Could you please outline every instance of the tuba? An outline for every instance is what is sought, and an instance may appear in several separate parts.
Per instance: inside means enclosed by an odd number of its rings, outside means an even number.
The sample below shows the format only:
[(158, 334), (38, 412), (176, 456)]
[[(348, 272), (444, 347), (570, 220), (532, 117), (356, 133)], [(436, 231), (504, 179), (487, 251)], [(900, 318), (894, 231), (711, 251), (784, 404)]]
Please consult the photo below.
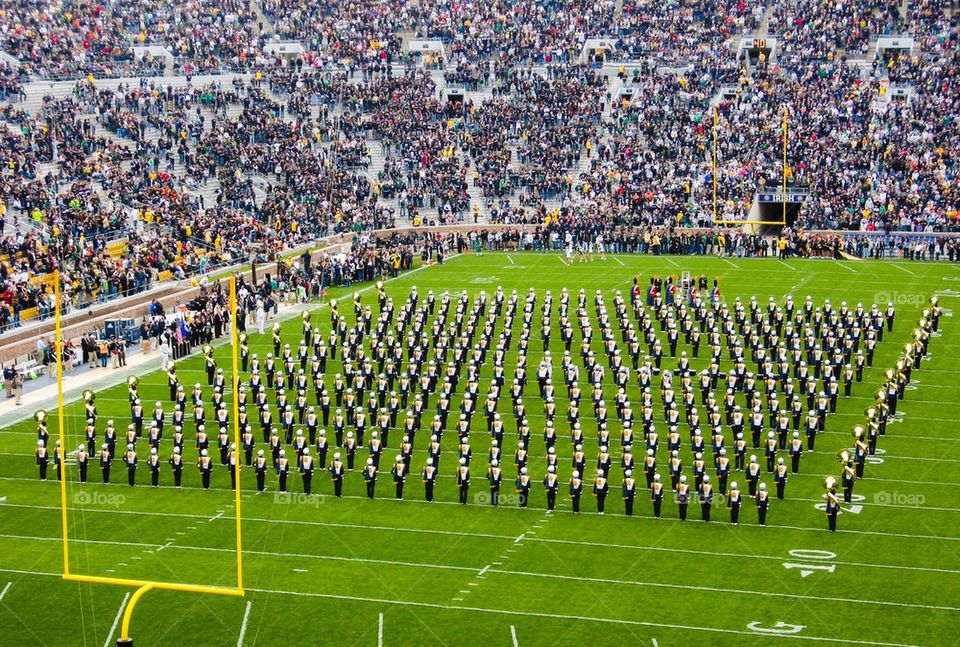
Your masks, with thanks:
[(212, 354), (213, 350), (212, 346), (208, 344), (205, 344), (202, 348), (202, 350), (205, 356), (208, 356)]
[(97, 395), (92, 390), (88, 389), (83, 391), (83, 400), (89, 404), (93, 404)]
[(828, 476), (824, 478), (823, 483), (825, 490), (830, 491), (835, 491), (837, 484), (837, 478), (833, 476)]
[(127, 382), (128, 386), (131, 390), (136, 390), (139, 385), (139, 379), (136, 375), (132, 375), (127, 378)]
[(855, 425), (852, 431), (852, 435), (855, 440), (861, 440), (865, 433), (864, 427), (861, 425)]
[(849, 449), (843, 449), (838, 451), (836, 456), (838, 461), (842, 464), (848, 463), (851, 459), (851, 455)]
[(49, 414), (44, 410), (40, 409), (34, 412), (34, 418), (37, 423), (44, 424)]
[(171, 360), (167, 362), (166, 366), (166, 370), (169, 372), (175, 372), (176, 366), (175, 361)]

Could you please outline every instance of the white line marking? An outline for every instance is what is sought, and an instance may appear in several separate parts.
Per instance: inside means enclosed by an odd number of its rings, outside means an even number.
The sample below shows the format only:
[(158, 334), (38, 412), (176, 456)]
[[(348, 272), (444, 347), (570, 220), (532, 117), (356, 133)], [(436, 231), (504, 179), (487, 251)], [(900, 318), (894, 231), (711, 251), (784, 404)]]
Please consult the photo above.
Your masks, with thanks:
[(520, 543), (524, 538), (527, 533), (523, 533), (517, 537), (514, 542), (516, 544)]
[(675, 267), (679, 268), (681, 266), (680, 265), (668, 257), (664, 257), (664, 261), (665, 260)]
[(378, 613), (378, 647), (383, 647), (383, 632), (384, 618), (383, 613)]
[(252, 601), (247, 601), (243, 617), (238, 640), (237, 647), (242, 647), (243, 641), (247, 627), (249, 617), (252, 605)]
[[(247, 587), (247, 591), (264, 594), (366, 602), (389, 605), (406, 606), (451, 610), (544, 618), (555, 618), (611, 624), (615, 624), (728, 634), (756, 636), (754, 632), (722, 628), (651, 623), (641, 621), (595, 617), (530, 612), (465, 606), (359, 597), (332, 594), (300, 592)], [(795, 635), (785, 635), (782, 637), (825, 642), (832, 642), (848, 644), (875, 645), (881, 647), (914, 647), (906, 644)], [(8, 569), (0, 569), (0, 572), (10, 572), (26, 575), (62, 578), (62, 574), (49, 572)], [(109, 639), (104, 647), (109, 647)], [(461, 600), (455, 597), (454, 601)]]
[(468, 582), (467, 584), (468, 586), (472, 586), (474, 587), (478, 586), (478, 583), (474, 582)]
[(110, 647), (114, 633), (120, 621), (126, 605), (131, 595), (128, 591), (124, 596), (119, 609), (114, 620), (103, 647)]
[(737, 264), (724, 257), (720, 257), (720, 260), (722, 260), (737, 269), (742, 269)]
[(309, 572), (308, 569), (295, 568), (294, 567), (293, 572), (301, 573), (305, 573)]
[(782, 260), (778, 259), (779, 263), (785, 266), (792, 271), (797, 271), (796, 269), (788, 264)]
[(0, 593), (0, 601), (2, 601), (10, 588), (12, 587), (13, 582), (11, 581), (6, 584), (6, 585)]
[(510, 255), (507, 255), (507, 257), (511, 264), (515, 264), (515, 262)]
[(860, 273), (855, 270), (840, 262), (834, 259), (833, 262), (837, 265), (852, 273)]
[(915, 274), (916, 273), (912, 271), (899, 265), (892, 263), (890, 265), (898, 269), (911, 275)]
[(516, 626), (512, 625), (510, 627), (512, 643), (513, 647), (518, 647), (519, 645), (515, 627)]
[(651, 638), (651, 641), (652, 647), (660, 647), (656, 638)]
[(624, 266), (625, 268), (625, 264), (618, 258), (614, 256), (613, 255), (612, 259), (622, 266)]
[[(260, 593), (365, 602), (383, 604), (452, 610), (529, 617), (582, 621), (645, 627), (714, 633), (756, 636), (756, 632), (723, 628), (656, 623), (632, 620), (548, 613), (528, 612), (511, 610), (420, 602), (413, 602), (331, 594), (298, 592), (252, 588), (247, 588), (248, 591)], [(903, 643), (893, 643), (786, 634), (781, 637), (824, 642), (829, 642), (846, 644), (873, 645), (880, 647), (914, 647)]]
[(489, 570), (490, 566), (491, 565), (487, 565), (479, 572), (477, 576), (479, 577), (482, 576)]

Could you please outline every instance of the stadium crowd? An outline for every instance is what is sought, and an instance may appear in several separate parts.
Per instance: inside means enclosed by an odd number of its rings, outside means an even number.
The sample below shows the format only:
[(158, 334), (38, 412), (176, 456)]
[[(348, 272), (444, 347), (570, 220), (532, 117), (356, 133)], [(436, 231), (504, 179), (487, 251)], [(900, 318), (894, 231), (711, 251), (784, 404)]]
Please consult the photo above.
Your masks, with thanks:
[[(670, 6), (648, 0), (613, 2), (486, 3), (298, 4), (280, 0), (206, 0), (168, 8), (151, 0), (105, 5), (43, 5), (6, 0), (0, 18), (0, 46), (20, 64), (0, 67), (0, 134), (6, 155), (0, 182), (7, 231), (0, 230), (4, 295), (0, 319), (14, 323), (23, 309), (48, 310), (49, 271), (59, 268), (77, 305), (145, 289), (162, 276), (185, 277), (248, 258), (252, 248), (265, 259), (330, 234), (412, 225), (476, 222), (525, 223), (562, 236), (601, 225), (608, 239), (668, 237), (670, 250), (706, 248), (672, 241), (709, 234), (674, 234), (674, 230), (713, 225), (715, 190), (717, 219), (745, 220), (755, 193), (781, 186), (810, 192), (787, 239), (794, 254), (818, 254), (828, 247), (876, 257), (881, 249), (908, 257), (955, 258), (956, 243), (935, 236), (960, 227), (956, 190), (959, 13), (944, 0), (924, 0), (897, 7), (881, 1), (832, 5), (807, 0), (682, 2)], [(39, 109), (24, 110), (24, 84), (55, 78), (77, 79), (69, 96), (45, 97)], [(738, 55), (735, 40), (763, 24), (779, 42), (778, 51)], [(445, 59), (428, 62), (402, 46), (411, 35), (445, 41)], [(915, 50), (876, 50), (875, 37), (887, 33), (912, 33)], [(307, 51), (290, 59), (268, 53), (269, 43), (297, 39)], [(849, 236), (834, 245), (812, 230), (886, 233), (885, 237)], [(615, 45), (579, 56), (586, 41), (607, 34)], [(173, 62), (134, 50), (149, 45), (168, 47)], [(153, 77), (165, 74), (187, 75), (188, 85), (175, 87)], [(781, 138), (784, 113), (788, 119), (788, 163), (784, 169)], [(195, 74), (246, 72), (196, 83)], [(728, 232), (727, 241), (751, 240), (749, 236)], [(930, 235), (918, 238), (895, 237), (908, 231)], [(119, 76), (127, 79), (109, 86), (100, 80)]]

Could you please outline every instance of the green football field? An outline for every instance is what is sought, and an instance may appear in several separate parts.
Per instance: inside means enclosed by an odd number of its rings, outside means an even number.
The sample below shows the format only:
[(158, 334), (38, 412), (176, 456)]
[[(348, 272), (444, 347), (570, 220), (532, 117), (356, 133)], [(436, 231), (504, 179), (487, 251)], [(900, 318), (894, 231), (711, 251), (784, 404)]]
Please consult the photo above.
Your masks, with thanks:
[[(468, 506), (457, 504), (456, 436), (448, 430), (435, 503), (426, 504), (418, 475), (426, 457), (427, 432), (419, 433), (404, 502), (394, 500), (388, 471), (401, 433), (392, 432), (375, 501), (368, 501), (359, 470), (347, 475), (343, 499), (334, 499), (329, 474), (317, 470), (313, 497), (300, 496), (300, 478), (291, 478), (292, 496), (278, 497), (272, 470), (264, 494), (257, 497), (252, 469), (241, 473), (244, 599), (163, 591), (148, 592), (136, 607), (131, 632), (137, 645), (268, 645), (291, 644), (392, 645), (767, 644), (787, 638), (835, 644), (956, 644), (960, 618), (960, 507), (954, 494), (960, 486), (960, 318), (953, 316), (960, 293), (960, 266), (936, 263), (619, 256), (566, 267), (555, 252), (455, 256), (443, 265), (419, 269), (385, 285), (398, 309), (414, 284), (419, 292), (519, 290), (539, 292), (528, 360), (527, 406), (533, 434), (529, 468), (534, 482), (529, 509), (520, 509), (507, 497), (498, 509), (485, 502), (487, 437), (479, 410), (473, 432), (473, 483)], [(878, 345), (874, 365), (829, 418), (814, 453), (803, 455), (800, 475), (790, 475), (785, 501), (772, 500), (766, 527), (759, 527), (753, 500), (746, 497), (738, 527), (722, 506), (714, 506), (712, 522), (703, 523), (696, 505), (683, 523), (668, 496), (658, 520), (640, 482), (635, 517), (625, 517), (620, 497), (619, 448), (615, 448), (607, 515), (600, 517), (585, 486), (582, 512), (574, 515), (565, 491), (571, 463), (564, 388), (557, 386), (561, 493), (557, 514), (545, 514), (543, 416), (534, 376), (541, 357), (538, 310), (547, 289), (558, 299), (561, 288), (588, 290), (588, 309), (596, 332), (592, 292), (602, 290), (611, 313), (615, 289), (627, 296), (634, 275), (673, 275), (685, 271), (719, 277), (723, 299), (802, 299), (897, 306), (896, 328)], [(135, 489), (117, 462), (112, 484), (104, 487), (92, 460), (89, 483), (81, 487), (68, 464), (71, 571), (85, 575), (235, 586), (235, 511), (227, 471), (216, 466), (213, 490), (203, 491), (196, 468), (187, 467), (182, 490), (175, 490), (165, 461), (159, 490), (149, 488), (149, 475), (142, 462)], [(132, 588), (64, 582), (60, 530), (60, 492), (52, 465), (48, 482), (40, 482), (34, 462), (36, 424), (31, 420), (0, 431), (0, 645), (109, 645), (119, 636), (119, 616)], [(859, 422), (933, 293), (940, 293), (945, 315), (921, 370), (916, 372), (904, 400), (832, 534), (820, 509), (823, 477), (841, 472), (835, 454), (852, 443), (851, 427)], [(121, 434), (130, 418), (125, 384), (98, 392), (98, 438), (107, 419), (114, 418)], [(148, 419), (156, 399), (172, 410), (163, 373), (141, 375), (140, 390)], [(516, 435), (506, 393), (498, 405), (506, 423), (504, 495), (511, 493)], [(67, 405), (67, 448), (75, 449), (82, 439), (82, 402)], [(596, 433), (585, 388), (581, 417), (591, 467)], [(199, 357), (177, 365), (184, 386), (206, 381)], [(262, 357), (272, 349), (270, 335), (251, 335), (251, 349)], [(294, 315), (283, 328), (295, 351), (300, 335), (300, 317)], [(327, 306), (313, 303), (314, 321), (327, 330), (330, 320)], [(193, 424), (187, 424), (186, 459), (194, 464)], [(229, 366), (229, 345), (215, 350), (221, 366)], [(555, 329), (551, 351), (559, 357), (564, 349)], [(341, 366), (335, 360), (327, 366), (328, 385)], [(658, 463), (665, 478), (666, 450), (662, 440)], [(374, 304), (375, 291), (364, 285), (363, 300)], [(684, 464), (693, 459), (684, 433)], [(506, 370), (512, 375), (517, 334)], [(347, 298), (340, 311), (354, 317)], [(639, 402), (636, 380), (628, 393)], [(594, 351), (604, 360), (597, 333)], [(705, 367), (703, 345), (696, 369)], [(611, 409), (611, 431), (620, 433)]]

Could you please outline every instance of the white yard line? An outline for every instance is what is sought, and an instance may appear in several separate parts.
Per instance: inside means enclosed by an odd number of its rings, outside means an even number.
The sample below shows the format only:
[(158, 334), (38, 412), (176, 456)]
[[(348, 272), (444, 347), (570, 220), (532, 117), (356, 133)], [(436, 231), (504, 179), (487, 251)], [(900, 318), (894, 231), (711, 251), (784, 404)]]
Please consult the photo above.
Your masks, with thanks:
[(378, 647), (383, 647), (383, 634), (384, 618), (383, 613), (378, 613)]
[(0, 593), (0, 601), (2, 601), (11, 587), (12, 587), (13, 582), (11, 581), (6, 584), (6, 585)]
[(510, 627), (512, 643), (513, 647), (519, 647), (519, 645), (516, 630), (514, 625), (511, 625)]
[(796, 268), (795, 268), (788, 264), (784, 261), (780, 259), (777, 259), (779, 263), (783, 265), (792, 271), (797, 271)]
[[(396, 600), (343, 595), (253, 588), (247, 587), (247, 591), (264, 594), (363, 602), (399, 606), (408, 606), (446, 610), (497, 614), (501, 615), (594, 622), (598, 623), (659, 628), (676, 630), (751, 636), (756, 637), (756, 633), (751, 631), (711, 627), (656, 623), (632, 620), (560, 614), (529, 612), (512, 610)], [(824, 642), (831, 642), (844, 644), (873, 645), (880, 647), (915, 647), (902, 643), (896, 643), (856, 640), (792, 634), (784, 634), (779, 637)], [(15, 572), (26, 575), (61, 578), (62, 574), (39, 571), (14, 571), (10, 569), (0, 569), (0, 572)], [(127, 593), (111, 632), (111, 636), (120, 618), (127, 599), (131, 594)], [(104, 647), (110, 647), (110, 637)]]
[(615, 256), (612, 256), (612, 259), (620, 265), (625, 267), (625, 265), (620, 259)]
[(242, 647), (244, 638), (247, 628), (250, 613), (252, 605), (252, 601), (247, 601), (243, 617), (238, 640), (237, 647)]
[(911, 275), (915, 275), (915, 272), (894, 263), (890, 263), (890, 265), (898, 269)]
[(668, 257), (663, 257), (663, 260), (665, 260), (671, 264), (675, 267), (679, 268), (681, 266), (670, 258)]
[[(249, 523), (287, 524), (308, 526), (353, 528), (394, 532), (401, 532), (509, 540), (516, 542), (516, 537), (486, 533), (469, 533), (445, 530), (410, 528), (286, 519), (274, 519), (244, 516), (243, 521)], [(960, 536), (945, 536), (877, 531), (867, 531), (844, 529), (837, 529), (834, 534), (845, 534), (927, 540), (960, 542)], [(83, 511), (87, 513), (121, 514), (143, 516), (153, 516), (179, 518), (209, 518), (199, 515), (127, 510), (95, 509), (86, 509), (67, 507), (68, 511)], [(801, 527), (768, 523), (767, 527), (819, 533), (831, 532), (825, 527)], [(60, 510), (60, 506), (44, 506), (28, 504), (9, 504), (3, 504), (8, 507), (29, 509)], [(960, 459), (929, 458), (924, 460), (941, 462), (946, 461), (960, 463)], [(539, 541), (552, 542), (557, 540), (525, 537), (523, 541)], [(909, 459), (912, 457), (904, 457), (885, 455), (885, 458), (894, 458)], [(234, 516), (222, 516), (223, 520), (234, 521)], [(637, 517), (641, 519), (648, 519), (651, 523), (656, 521), (651, 517)], [(557, 512), (573, 514), (571, 510), (560, 510)], [(887, 504), (872, 504), (881, 507), (891, 507)], [(366, 497), (355, 496), (346, 498), (366, 499)], [(581, 542), (585, 545), (597, 545), (589, 542)], [(440, 503), (459, 504), (453, 501)], [(916, 456), (914, 460), (922, 460)], [(910, 507), (917, 510), (924, 509)]]
[(111, 647), (112, 639), (119, 623), (131, 594), (128, 592), (125, 594), (104, 644), (104, 647)]
[(510, 255), (507, 255), (507, 257), (511, 264), (514, 265), (515, 263), (515, 262)]
[(833, 259), (833, 263), (852, 273), (860, 273), (848, 266), (840, 262), (835, 259)]
[(737, 264), (724, 257), (719, 257), (720, 259), (721, 260), (732, 266), (737, 269), (742, 269)]

